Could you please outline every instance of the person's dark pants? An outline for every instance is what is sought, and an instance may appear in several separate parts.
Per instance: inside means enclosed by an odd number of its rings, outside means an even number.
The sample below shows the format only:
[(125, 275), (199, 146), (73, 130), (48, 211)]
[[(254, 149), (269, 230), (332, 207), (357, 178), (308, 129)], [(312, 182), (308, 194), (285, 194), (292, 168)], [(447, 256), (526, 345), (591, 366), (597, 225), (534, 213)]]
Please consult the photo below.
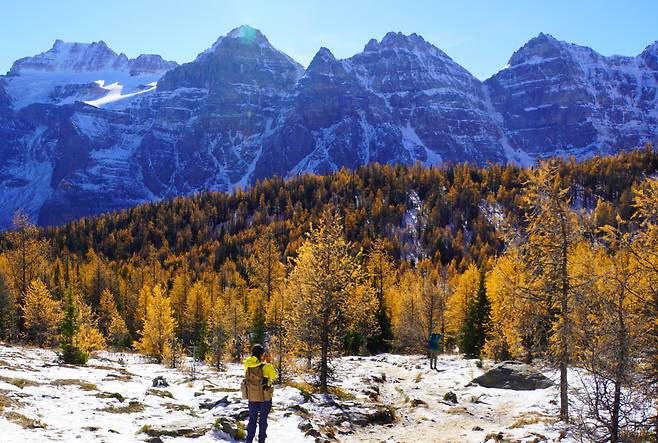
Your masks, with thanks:
[(437, 369), (437, 362), (438, 354), (438, 350), (430, 350), (430, 368), (433, 369)]
[(249, 420), (247, 428), (247, 443), (252, 443), (255, 437), (257, 422), (259, 433), (258, 439), (259, 443), (264, 443), (266, 438), (267, 422), (268, 415), (272, 406), (272, 400), (261, 402), (249, 401)]

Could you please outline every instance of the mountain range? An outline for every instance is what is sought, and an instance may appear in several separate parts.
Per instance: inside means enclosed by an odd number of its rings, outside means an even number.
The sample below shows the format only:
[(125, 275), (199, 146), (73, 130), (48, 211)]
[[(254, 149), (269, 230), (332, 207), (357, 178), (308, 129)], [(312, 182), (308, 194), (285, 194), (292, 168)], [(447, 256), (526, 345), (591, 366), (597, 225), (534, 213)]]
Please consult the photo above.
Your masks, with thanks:
[(102, 41), (88, 44), (57, 41), (49, 51), (16, 61), (6, 76), (0, 76), (0, 229), (10, 225), (13, 212), (21, 207), (42, 226), (161, 199), (205, 191), (231, 191), (272, 175), (288, 177), (310, 172), (320, 174), (373, 162), (436, 165), (445, 162), (510, 162), (526, 165), (545, 157), (575, 155), (578, 159), (625, 150), (658, 139), (658, 41), (636, 56), (604, 56), (587, 47), (564, 42), (544, 33), (530, 40), (512, 55), (507, 66), (490, 78), (481, 82), (442, 51), (416, 34), (387, 33), (381, 40), (369, 40), (363, 51), (347, 59), (337, 60), (328, 48), (321, 48), (306, 69), (272, 45), (260, 31), (243, 25), (220, 38), (193, 61), (180, 65), (156, 55), (141, 55), (133, 60), (112, 50)]

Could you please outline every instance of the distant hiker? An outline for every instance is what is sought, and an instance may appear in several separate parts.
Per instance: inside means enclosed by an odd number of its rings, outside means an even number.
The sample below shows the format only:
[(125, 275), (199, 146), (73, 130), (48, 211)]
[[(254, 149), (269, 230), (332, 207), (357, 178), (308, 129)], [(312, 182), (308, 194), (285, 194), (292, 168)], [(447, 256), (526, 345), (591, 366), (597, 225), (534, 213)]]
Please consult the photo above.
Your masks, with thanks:
[(272, 405), (273, 389), (272, 384), (275, 377), (275, 371), (272, 365), (262, 360), (264, 349), (260, 344), (256, 344), (252, 348), (251, 352), (252, 356), (246, 359), (244, 364), (245, 370), (245, 379), (243, 382), (242, 390), (243, 397), (249, 400), (249, 422), (247, 428), (247, 443), (252, 443), (255, 437), (257, 424), (259, 429), (258, 442), (262, 443), (266, 440), (267, 420)]
[(440, 349), (440, 343), (442, 335), (438, 333), (432, 333), (429, 338), (428, 342), (430, 365), (430, 369), (437, 369), (437, 359)]

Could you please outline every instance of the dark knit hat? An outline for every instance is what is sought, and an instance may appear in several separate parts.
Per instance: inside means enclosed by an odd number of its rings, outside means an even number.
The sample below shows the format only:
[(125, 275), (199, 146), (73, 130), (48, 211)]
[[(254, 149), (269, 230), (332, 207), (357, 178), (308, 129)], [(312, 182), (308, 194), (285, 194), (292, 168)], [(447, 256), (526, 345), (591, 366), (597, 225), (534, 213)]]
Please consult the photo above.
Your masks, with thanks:
[(260, 361), (260, 359), (264, 352), (264, 350), (263, 346), (259, 344), (255, 344), (251, 349), (251, 355), (257, 357)]

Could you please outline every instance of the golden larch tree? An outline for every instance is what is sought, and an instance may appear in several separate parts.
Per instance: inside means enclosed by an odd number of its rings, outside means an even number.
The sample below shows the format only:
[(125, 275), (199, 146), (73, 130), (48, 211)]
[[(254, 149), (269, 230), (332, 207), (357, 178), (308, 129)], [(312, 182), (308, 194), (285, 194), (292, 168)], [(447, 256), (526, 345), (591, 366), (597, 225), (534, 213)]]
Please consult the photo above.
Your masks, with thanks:
[(58, 327), (63, 315), (60, 302), (54, 299), (45, 284), (39, 279), (35, 279), (28, 285), (24, 298), (22, 308), (24, 326), (30, 340), (39, 345), (52, 345), (56, 340), (58, 332)]
[(175, 324), (169, 298), (165, 295), (161, 286), (156, 285), (150, 293), (151, 294), (146, 300), (146, 314), (144, 320), (144, 325), (140, 333), (141, 338), (134, 343), (134, 348), (139, 352), (156, 358), (159, 362), (168, 357), (171, 351), (171, 345), (174, 334)]

